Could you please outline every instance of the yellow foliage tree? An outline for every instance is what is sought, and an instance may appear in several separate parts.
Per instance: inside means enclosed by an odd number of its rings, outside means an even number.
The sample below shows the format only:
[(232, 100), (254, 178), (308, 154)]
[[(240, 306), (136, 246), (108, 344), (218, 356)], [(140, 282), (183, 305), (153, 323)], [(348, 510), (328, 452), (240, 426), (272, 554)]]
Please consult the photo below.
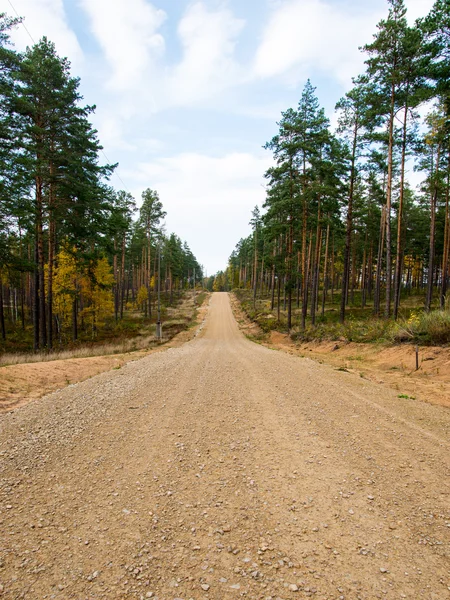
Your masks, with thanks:
[(224, 277), (223, 273), (219, 273), (215, 278), (214, 280), (213, 287), (213, 291), (214, 291), (218, 292), (223, 290), (224, 288)]
[(148, 300), (148, 291), (146, 287), (145, 286), (141, 286), (138, 291), (137, 295), (136, 300), (137, 307), (140, 307), (142, 311), (144, 309), (143, 308)]
[(53, 307), (55, 315), (60, 319), (62, 327), (71, 323), (72, 319), (72, 309), (74, 300), (77, 290), (77, 282), (78, 272), (75, 254), (70, 252), (66, 249), (62, 249), (58, 254), (56, 258), (56, 266), (54, 270), (53, 289)]
[(112, 316), (114, 312), (114, 305), (112, 289), (114, 282), (114, 277), (111, 266), (106, 258), (101, 258), (89, 269), (90, 273), (85, 273), (81, 279), (81, 287), (83, 298), (87, 302), (87, 306), (82, 310), (82, 315), (91, 326), (93, 336), (95, 336), (99, 325), (104, 325), (104, 319), (108, 316)]

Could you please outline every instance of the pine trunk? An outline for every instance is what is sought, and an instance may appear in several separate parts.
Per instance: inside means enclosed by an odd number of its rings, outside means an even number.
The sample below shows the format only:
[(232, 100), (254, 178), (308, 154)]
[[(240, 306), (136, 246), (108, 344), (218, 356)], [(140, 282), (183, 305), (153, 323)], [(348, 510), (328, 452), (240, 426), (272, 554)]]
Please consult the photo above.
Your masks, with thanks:
[(447, 291), (448, 287), (449, 271), (450, 238), (450, 224), (449, 205), (450, 183), (450, 155), (449, 153), (448, 162), (448, 166), (446, 190), (445, 216), (444, 235), (444, 245), (442, 267), (442, 279), (440, 301), (440, 305), (441, 309), (445, 309)]
[(302, 329), (305, 329), (306, 325), (307, 312), (309, 291), (309, 276), (311, 260), (312, 242), (312, 236), (311, 234), (308, 246), (307, 262), (306, 262), (304, 278), (304, 287), (303, 285), (304, 290), (302, 308)]
[(45, 348), (47, 344), (46, 313), (45, 290), (45, 264), (43, 240), (43, 189), (42, 180), (37, 176), (36, 181), (36, 229), (37, 251), (37, 260), (39, 284), (39, 342), (40, 348)]
[(351, 168), (347, 215), (346, 224), (346, 232), (344, 252), (344, 261), (342, 287), (340, 313), (340, 322), (344, 324), (345, 318), (345, 310), (348, 293), (350, 270), (350, 259), (351, 241), (353, 225), (353, 207), (354, 189), (356, 177), (356, 157), (358, 126), (358, 119), (356, 119), (354, 127), (352, 149)]
[(48, 247), (48, 267), (47, 290), (47, 315), (48, 337), (47, 341), (49, 349), (51, 349), (53, 345), (53, 277), (54, 265), (55, 247), (56, 225), (52, 217), (50, 217)]
[(330, 225), (328, 221), (327, 228), (325, 250), (324, 266), (323, 281), (322, 306), (321, 314), (324, 318), (325, 310), (325, 305), (327, 296), (328, 286), (328, 257), (329, 247)]
[(279, 274), (278, 273), (277, 282), (277, 322), (280, 322), (280, 311), (281, 305), (280, 307), (281, 301), (281, 278)]
[(288, 256), (287, 265), (287, 279), (286, 283), (288, 299), (287, 297), (288, 304), (287, 325), (288, 334), (292, 327), (292, 280), (293, 240), (293, 234), (292, 217), (290, 223), (287, 242), (287, 252)]
[(407, 149), (407, 122), (409, 106), (408, 104), (409, 84), (406, 90), (406, 101), (403, 128), (402, 146), (401, 169), (401, 177), (400, 186), (399, 205), (397, 219), (397, 232), (396, 255), (396, 260), (394, 282), (394, 319), (397, 320), (400, 303), (402, 272), (402, 224), (404, 197), (405, 177), (406, 147)]
[(376, 272), (375, 290), (374, 299), (374, 314), (378, 317), (380, 316), (381, 304), (381, 286), (382, 264), (384, 241), (386, 225), (386, 208), (384, 205), (381, 213), (380, 224), (379, 241), (377, 261)]
[(393, 81), (391, 88), (391, 103), (389, 123), (388, 144), (388, 166), (387, 183), (386, 206), (386, 286), (385, 309), (385, 318), (389, 318), (391, 313), (391, 296), (392, 274), (391, 239), (391, 206), (392, 194), (393, 172), (393, 159), (394, 137), (395, 100), (395, 85)]
[(1, 335), (3, 340), (6, 340), (6, 331), (4, 314), (3, 295), (3, 285), (1, 273), (0, 271), (0, 321)]
[(318, 203), (317, 220), (315, 252), (314, 253), (314, 263), (312, 275), (312, 281), (311, 314), (311, 323), (315, 326), (316, 316), (316, 310), (318, 295), (319, 278), (320, 268), (320, 252), (322, 236), (321, 225), (321, 199), (319, 196)]
[(254, 246), (254, 253), (253, 286), (253, 307), (256, 312), (256, 306), (257, 284), (257, 265), (258, 261), (257, 250), (257, 227), (255, 227)]
[(114, 286), (114, 308), (115, 322), (118, 323), (119, 303), (119, 279), (118, 268), (117, 245), (117, 239), (114, 239), (114, 247), (113, 264)]
[[(126, 240), (126, 236), (124, 233), (122, 241), (122, 256), (121, 260), (120, 291), (120, 318), (123, 319), (124, 310), (125, 288), (125, 262)], [(130, 286), (127, 286), (127, 290), (128, 288)]]
[(426, 300), (425, 305), (425, 311), (429, 312), (431, 309), (433, 294), (433, 283), (434, 267), (435, 249), (436, 227), (436, 213), (438, 190), (437, 176), (439, 171), (441, 147), (439, 143), (437, 151), (435, 175), (434, 189), (431, 197), (430, 214), (430, 236), (429, 257)]

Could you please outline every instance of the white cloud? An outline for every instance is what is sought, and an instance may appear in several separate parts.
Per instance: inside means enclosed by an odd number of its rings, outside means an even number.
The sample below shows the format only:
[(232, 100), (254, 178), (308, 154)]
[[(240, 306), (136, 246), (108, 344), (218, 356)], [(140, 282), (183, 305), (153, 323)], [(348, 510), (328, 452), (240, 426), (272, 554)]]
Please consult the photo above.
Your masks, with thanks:
[(319, 0), (285, 0), (273, 5), (272, 13), (263, 33), (262, 40), (255, 57), (254, 70), (256, 76), (262, 78), (285, 75), (296, 81), (310, 75), (316, 70), (320, 70), (332, 75), (342, 83), (346, 85), (351, 82), (351, 78), (357, 75), (362, 67), (364, 59), (358, 47), (370, 41), (375, 29), (375, 25), (386, 13), (376, 6), (371, 13), (356, 11), (351, 7), (341, 8)]
[[(14, 0), (13, 4), (19, 16), (24, 17), (24, 23), (25, 27), (20, 25), (17, 29), (13, 31), (11, 37), (18, 49), (23, 49), (34, 44), (27, 33), (27, 29), (36, 44), (45, 35), (55, 44), (58, 55), (64, 57), (68, 57), (72, 64), (73, 72), (77, 72), (82, 68), (83, 60), (83, 53), (73, 30), (69, 27), (66, 14), (64, 9), (63, 0)], [(0, 12), (5, 12), (10, 16), (15, 17), (10, 4), (4, 0), (0, 0)]]
[[(230, 10), (223, 6), (213, 10), (200, 1), (188, 5), (177, 25), (176, 33), (182, 49), (180, 61), (170, 64), (164, 55), (165, 41), (159, 30), (167, 15), (146, 0), (129, 0), (126, 4), (121, 0), (77, 0), (89, 17), (92, 31), (103, 52), (103, 66), (105, 59), (107, 66), (100, 81), (107, 96), (102, 118), (96, 122), (105, 144), (124, 149), (129, 145), (124, 136), (132, 120), (138, 116), (145, 129), (149, 116), (170, 108), (190, 106), (208, 102), (220, 92), (236, 84), (242, 77), (242, 72), (234, 59), (234, 50), (237, 37), (245, 23), (235, 18)], [(101, 62), (95, 69), (101, 73)], [(170, 43), (177, 43), (174, 35)]]
[(109, 111), (104, 111), (99, 116), (95, 116), (93, 120), (96, 127), (99, 133), (99, 138), (104, 146), (115, 151), (133, 151), (136, 149), (136, 145), (127, 141), (128, 137), (124, 120), (120, 119)]
[(214, 11), (208, 10), (203, 2), (196, 2), (187, 9), (178, 26), (178, 35), (183, 48), (183, 56), (181, 62), (173, 69), (169, 83), (169, 101), (176, 105), (186, 105), (213, 96), (222, 90), (237, 83), (243, 77), (243, 72), (233, 58), (237, 38), (244, 26), (245, 22), (234, 17), (230, 10), (224, 7)]
[(157, 58), (164, 53), (165, 44), (164, 39), (158, 30), (166, 18), (166, 13), (162, 10), (156, 8), (145, 0), (94, 0), (78, 0), (90, 19), (92, 32), (102, 49), (111, 69), (111, 75), (108, 81), (108, 85), (111, 89), (120, 91), (129, 90), (135, 93), (139, 85), (146, 82)]
[(412, 25), (417, 18), (424, 17), (428, 14), (434, 4), (434, 0), (406, 0), (405, 4), (407, 8), (407, 17), (410, 25)]
[[(188, 6), (178, 24), (177, 33), (182, 49), (182, 56), (178, 63), (171, 65), (167, 61), (158, 61), (158, 54), (164, 50), (164, 39), (156, 32), (166, 15), (143, 0), (131, 0), (131, 4), (140, 4), (132, 9), (129, 2), (126, 8), (128, 17), (115, 1), (110, 9), (108, 0), (79, 0), (91, 18), (93, 30), (113, 71), (112, 77), (107, 84), (109, 95), (107, 105), (103, 111), (104, 116), (98, 124), (102, 140), (118, 148), (127, 147), (127, 142), (124, 135), (132, 118), (139, 115), (142, 123), (149, 123), (145, 117), (170, 108), (206, 104), (219, 93), (241, 81), (244, 73), (233, 58), (236, 40), (245, 23), (235, 17), (225, 6), (212, 11), (201, 1)], [(138, 14), (140, 27), (134, 28), (129, 13)], [(150, 41), (147, 48), (142, 39), (146, 35)], [(108, 3), (108, 9), (101, 8)], [(154, 42), (161, 39), (161, 44)], [(106, 22), (103, 18), (105, 10)]]
[(263, 174), (272, 163), (270, 153), (257, 155), (245, 153), (233, 153), (218, 158), (191, 152), (140, 164), (135, 171), (126, 172), (122, 175), (135, 182), (136, 188), (135, 198), (139, 199), (141, 191), (147, 187), (157, 189), (167, 213), (167, 227), (169, 232), (174, 231), (182, 238), (186, 240), (199, 261), (207, 267), (209, 274), (225, 267), (228, 257), (241, 237), (246, 237), (251, 232), (248, 225), (253, 207), (257, 204), (261, 206), (265, 199), (264, 179)]

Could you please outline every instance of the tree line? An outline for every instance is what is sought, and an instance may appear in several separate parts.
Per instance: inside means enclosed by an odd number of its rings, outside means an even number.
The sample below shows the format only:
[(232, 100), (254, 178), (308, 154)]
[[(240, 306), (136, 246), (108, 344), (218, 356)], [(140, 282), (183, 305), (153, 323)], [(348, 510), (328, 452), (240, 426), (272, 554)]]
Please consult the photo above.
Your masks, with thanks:
[[(306, 84), (297, 107), (282, 112), (278, 132), (265, 146), (274, 155), (274, 165), (266, 171), (267, 195), (262, 216), (257, 206), (251, 215), (252, 234), (238, 243), (230, 258), (226, 272), (220, 274), (222, 286), (252, 289), (255, 303), (257, 295), (269, 294), (272, 310), (282, 302), (286, 307), (288, 329), (292, 327), (292, 308), (295, 301), (301, 313), (300, 322), (304, 329), (308, 317), (313, 325), (319, 315), (324, 316), (326, 300), (336, 298), (340, 303), (340, 321), (345, 322), (347, 306), (357, 301), (363, 308), (371, 302), (374, 315), (398, 319), (403, 298), (412, 293), (423, 294), (425, 312), (434, 307), (448, 308), (450, 234), (449, 219), (450, 153), (450, 1), (437, 0), (429, 14), (409, 26), (403, 0), (389, 0), (388, 16), (378, 24), (372, 42), (361, 48), (366, 57), (364, 72), (353, 79), (353, 87), (336, 105), (338, 125), (334, 132), (309, 80)], [(417, 192), (408, 182), (408, 170), (414, 169), (422, 174), (422, 184)]]
[(1, 339), (14, 338), (26, 339), (25, 332), (32, 330), (31, 346), (35, 349), (51, 349), (78, 340), (80, 334), (95, 339), (103, 326), (120, 322), (128, 305), (134, 305), (148, 318), (153, 318), (157, 290), (162, 291), (166, 304), (173, 301), (175, 292), (193, 284), (194, 272), (199, 280), (202, 276), (201, 268), (187, 244), (174, 234), (166, 235), (160, 225), (166, 214), (157, 192), (149, 188), (142, 193), (142, 203), (139, 211), (130, 193), (113, 189), (108, 181), (117, 165), (103, 164), (100, 159), (102, 148), (89, 118), (96, 106), (83, 106), (79, 78), (71, 76), (69, 60), (57, 56), (55, 45), (45, 37), (21, 54), (10, 44), (9, 31), (21, 22), (1, 13), (0, 18), (0, 323)]

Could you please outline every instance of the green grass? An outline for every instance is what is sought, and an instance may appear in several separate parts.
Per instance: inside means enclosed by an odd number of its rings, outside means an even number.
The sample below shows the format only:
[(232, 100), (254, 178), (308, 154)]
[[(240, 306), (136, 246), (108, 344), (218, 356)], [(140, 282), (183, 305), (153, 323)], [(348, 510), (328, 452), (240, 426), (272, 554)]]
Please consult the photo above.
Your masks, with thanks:
[(394, 327), (392, 332), (394, 341), (399, 342), (409, 341), (420, 344), (425, 344), (444, 345), (450, 343), (450, 311), (434, 310), (429, 313), (419, 312), (412, 313), (409, 318), (398, 322)]
[(196, 294), (196, 303), (197, 307), (200, 307), (203, 303), (208, 295), (208, 293), (204, 291), (203, 291)]
[[(335, 294), (333, 304), (329, 300), (325, 307), (324, 317), (319, 310), (316, 320), (316, 325), (312, 325), (309, 315), (304, 330), (301, 326), (301, 311), (293, 301), (291, 337), (294, 341), (340, 341), (364, 343), (400, 343), (407, 342), (424, 345), (443, 345), (450, 344), (450, 310), (434, 310), (427, 314), (423, 310), (423, 296), (406, 296), (402, 300), (399, 318), (396, 322), (391, 319), (373, 317), (373, 306), (369, 302), (365, 308), (360, 308), (361, 296), (359, 292), (354, 295), (355, 304), (346, 308), (346, 321), (342, 324), (339, 319), (340, 294)], [(255, 311), (251, 290), (234, 290), (247, 316), (259, 326), (264, 335), (274, 331), (287, 332), (287, 316), (283, 306), (278, 321), (276, 304), (274, 310), (270, 310), (270, 298), (257, 299)]]

